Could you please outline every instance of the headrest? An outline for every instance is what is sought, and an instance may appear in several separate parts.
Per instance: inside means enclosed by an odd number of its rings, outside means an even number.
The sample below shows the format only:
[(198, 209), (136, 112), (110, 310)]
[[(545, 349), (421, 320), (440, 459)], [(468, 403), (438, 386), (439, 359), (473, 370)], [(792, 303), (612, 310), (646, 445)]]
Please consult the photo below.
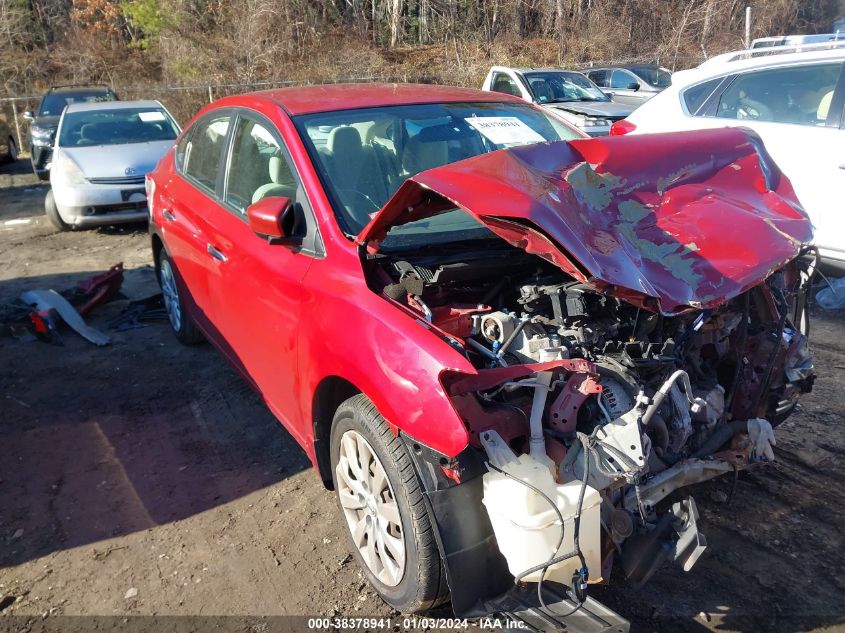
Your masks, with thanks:
[(403, 152), (403, 167), (408, 174), (415, 174), (425, 170), (440, 166), (448, 162), (448, 144), (446, 140), (433, 140), (429, 141), (423, 138), (422, 132), (408, 141)]
[(274, 155), (269, 159), (269, 163), (268, 165), (271, 182), (278, 184), (284, 183), (289, 179), (285, 178), (289, 173), (287, 165), (282, 157)]
[(328, 150), (336, 156), (348, 156), (353, 155), (361, 149), (362, 143), (360, 133), (354, 127), (348, 126), (343, 126), (333, 129), (328, 138), (327, 143)]
[(821, 121), (826, 121), (828, 117), (834, 91), (830, 89), (821, 99), (818, 106), (817, 113), (817, 119)]

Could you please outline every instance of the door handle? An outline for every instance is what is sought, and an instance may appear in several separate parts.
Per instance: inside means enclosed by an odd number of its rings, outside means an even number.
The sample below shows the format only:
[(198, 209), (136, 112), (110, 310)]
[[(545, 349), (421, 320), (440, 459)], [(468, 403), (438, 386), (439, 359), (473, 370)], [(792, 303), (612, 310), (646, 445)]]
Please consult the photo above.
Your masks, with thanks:
[(841, 169), (845, 170), (845, 164), (843, 164), (839, 166), (839, 169)]
[(175, 216), (170, 210), (166, 209), (165, 208), (162, 212), (162, 216), (167, 220), (171, 222), (175, 221)]
[(207, 246), (207, 252), (214, 258), (221, 262), (226, 262), (228, 259), (228, 257), (212, 245), (213, 244), (208, 243)]

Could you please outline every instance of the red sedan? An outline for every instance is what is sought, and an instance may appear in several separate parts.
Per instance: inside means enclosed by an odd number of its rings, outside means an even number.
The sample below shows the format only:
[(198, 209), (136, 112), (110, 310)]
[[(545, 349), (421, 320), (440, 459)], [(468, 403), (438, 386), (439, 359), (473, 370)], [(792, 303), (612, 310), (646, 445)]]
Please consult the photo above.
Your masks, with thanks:
[[(691, 567), (705, 547), (691, 496), (669, 504), (668, 495), (685, 486), (772, 459), (773, 432), (814, 380), (803, 309), (812, 266), (811, 227), (788, 182), (751, 132), (735, 130), (590, 140), (539, 108), (503, 94), (434, 86), (337, 85), (277, 90), (222, 99), (200, 111), (147, 180), (153, 253), (172, 328), (183, 344), (209, 339), (236, 366), (307, 453), (327, 487), (335, 489), (355, 558), (385, 601), (405, 612), (426, 610), (449, 600), (460, 617), (514, 611), (541, 627), (575, 609), (624, 627), (625, 622), (586, 596), (589, 583), (606, 582), (617, 563), (631, 582), (645, 582), (665, 559)], [(550, 602), (565, 603), (542, 615), (530, 609)]]

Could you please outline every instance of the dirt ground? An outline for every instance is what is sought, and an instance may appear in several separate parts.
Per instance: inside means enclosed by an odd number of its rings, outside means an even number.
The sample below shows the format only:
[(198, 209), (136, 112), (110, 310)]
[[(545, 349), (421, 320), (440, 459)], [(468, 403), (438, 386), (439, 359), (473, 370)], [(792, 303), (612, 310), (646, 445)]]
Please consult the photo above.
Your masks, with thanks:
[[(112, 334), (113, 344), (99, 349), (65, 329), (62, 346), (13, 339), (4, 324), (0, 335), (0, 630), (36, 630), (36, 624), (67, 616), (147, 616), (391, 615), (391, 610), (371, 590), (349, 554), (333, 495), (322, 488), (303, 452), (246, 385), (209, 345), (188, 349), (177, 344), (164, 321), (119, 333), (107, 327), (128, 301), (157, 293), (145, 226), (57, 234), (41, 213), (45, 187), (37, 184), (23, 160), (16, 165), (0, 167), (0, 303), (5, 310), (24, 289), (51, 288), (61, 290), (122, 260), (127, 270), (123, 291), (126, 298), (97, 309), (88, 322)], [(667, 566), (640, 592), (622, 585), (594, 589), (593, 595), (632, 620), (633, 631), (845, 631), (845, 468), (845, 316), (816, 311), (812, 335), (819, 377), (813, 393), (805, 397), (800, 411), (778, 429), (777, 462), (740, 476), (731, 499), (731, 477), (694, 489), (709, 547), (691, 573)], [(86, 620), (85, 630), (106, 630), (101, 620)]]

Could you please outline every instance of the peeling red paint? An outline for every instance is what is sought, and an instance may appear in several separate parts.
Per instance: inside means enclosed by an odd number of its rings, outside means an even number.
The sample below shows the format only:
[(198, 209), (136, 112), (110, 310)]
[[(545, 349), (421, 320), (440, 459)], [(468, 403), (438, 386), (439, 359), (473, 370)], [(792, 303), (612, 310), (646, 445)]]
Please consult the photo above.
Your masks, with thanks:
[(409, 178), (357, 238), (373, 253), (392, 226), (428, 217), (459, 206), (508, 242), (551, 261), (573, 277), (601, 289), (612, 289), (620, 299), (668, 314), (713, 307), (741, 294), (795, 257), (812, 236), (812, 227), (788, 180), (779, 171), (754, 133), (740, 128), (655, 135), (584, 139), (500, 150), (426, 171)]

